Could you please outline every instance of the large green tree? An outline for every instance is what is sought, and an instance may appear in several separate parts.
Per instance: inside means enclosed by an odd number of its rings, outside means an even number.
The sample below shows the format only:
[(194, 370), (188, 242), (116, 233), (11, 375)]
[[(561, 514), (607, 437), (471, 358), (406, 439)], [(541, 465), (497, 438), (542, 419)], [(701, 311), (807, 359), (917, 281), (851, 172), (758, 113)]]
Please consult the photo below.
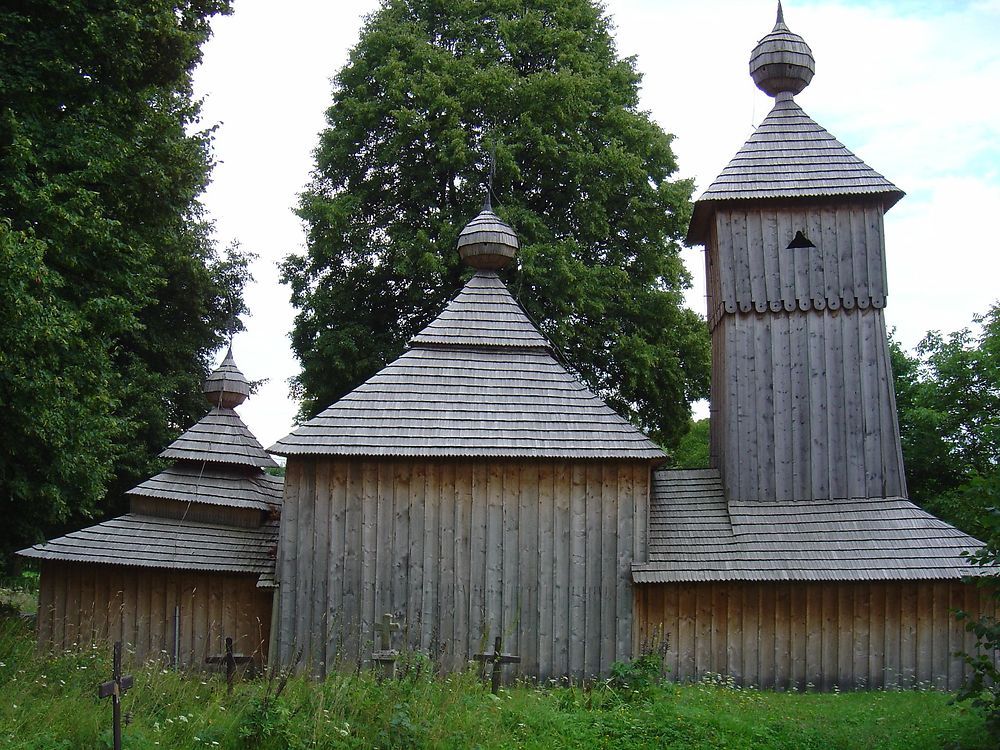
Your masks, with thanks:
[(963, 329), (946, 336), (936, 332), (928, 332), (912, 354), (903, 351), (896, 341), (890, 344), (908, 489), (911, 498), (932, 512), (968, 532), (983, 538), (989, 534), (988, 509), (994, 501), (989, 493), (978, 490), (981, 482), (1000, 482), (1000, 305), (994, 305), (986, 315), (976, 318), (976, 329)]
[(287, 258), (283, 271), (298, 312), (291, 341), (303, 368), (297, 380), (303, 416), (309, 416), (350, 390), (401, 352), (407, 340), (437, 313), (468, 271), (460, 266), (455, 246), (459, 229), (478, 212), (492, 162), (499, 214), (516, 228), (522, 243), (518, 268), (506, 274), (510, 287), (529, 313), (594, 390), (668, 446), (688, 428), (690, 401), (707, 393), (708, 343), (704, 322), (681, 303), (689, 278), (677, 252), (690, 215), (691, 181), (671, 179), (676, 167), (670, 137), (638, 107), (639, 76), (634, 61), (617, 56), (608, 18), (593, 0), (387, 0), (369, 19), (336, 82), (311, 181), (298, 208), (308, 227), (308, 252)]
[(210, 131), (193, 132), (199, 111), (191, 91), (191, 74), (210, 31), (209, 17), (229, 10), (228, 0), (28, 0), (0, 7), (0, 270), (2, 329), (0, 333), (0, 511), (8, 521), (0, 532), (0, 554), (63, 524), (73, 524), (115, 502), (120, 492), (150, 470), (151, 456), (203, 411), (198, 387), (210, 354), (221, 343), (241, 309), (247, 260), (238, 251), (217, 255), (197, 201), (210, 171)]

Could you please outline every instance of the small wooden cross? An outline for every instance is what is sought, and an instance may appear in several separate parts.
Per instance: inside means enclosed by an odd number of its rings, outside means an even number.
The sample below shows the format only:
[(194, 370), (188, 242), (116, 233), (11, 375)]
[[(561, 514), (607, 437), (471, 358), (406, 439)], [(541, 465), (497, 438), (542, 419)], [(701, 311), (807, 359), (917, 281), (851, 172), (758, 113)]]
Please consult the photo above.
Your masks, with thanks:
[(474, 659), (482, 663), (485, 670), (485, 664), (492, 664), (491, 681), (491, 693), (495, 695), (499, 692), (502, 665), (507, 664), (520, 663), (521, 658), (515, 655), (502, 653), (501, 646), (501, 637), (497, 635), (494, 645), (494, 649), (492, 653), (482, 653), (474, 655)]
[(233, 682), (237, 664), (247, 663), (252, 661), (252, 656), (236, 655), (233, 652), (233, 639), (230, 637), (225, 638), (226, 652), (223, 656), (210, 656), (205, 658), (205, 663), (210, 664), (214, 664), (225, 663), (226, 669), (227, 693), (231, 695), (233, 687)]
[(122, 746), (121, 723), (121, 695), (134, 685), (134, 676), (121, 674), (122, 658), (122, 645), (120, 641), (115, 641), (113, 648), (113, 674), (111, 680), (98, 685), (98, 694), (99, 698), (111, 697), (113, 709), (113, 750), (121, 750)]
[(395, 673), (395, 662), (399, 655), (398, 651), (392, 648), (392, 639), (393, 633), (401, 629), (401, 624), (393, 620), (393, 614), (385, 613), (376, 628), (379, 639), (379, 650), (373, 652), (372, 659), (379, 666), (382, 677), (393, 677)]

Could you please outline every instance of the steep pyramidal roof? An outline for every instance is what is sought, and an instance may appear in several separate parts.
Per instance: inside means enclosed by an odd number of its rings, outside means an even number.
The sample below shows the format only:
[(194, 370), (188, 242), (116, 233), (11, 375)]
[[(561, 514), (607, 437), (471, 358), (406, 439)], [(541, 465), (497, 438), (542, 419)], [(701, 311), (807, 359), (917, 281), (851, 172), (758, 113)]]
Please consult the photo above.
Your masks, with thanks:
[[(412, 340), (410, 349), (363, 384), (271, 447), (270, 452), (285, 455), (343, 455), (376, 456), (664, 459), (664, 454), (654, 443), (604, 403), (557, 360), (548, 341), (540, 333), (494, 271), (478, 267), (474, 253), (464, 260), (478, 270), (442, 313)], [(483, 217), (481, 213), (462, 235), (474, 236)], [(508, 250), (517, 248), (517, 239), (504, 236), (502, 245)]]
[(268, 468), (277, 466), (233, 409), (229, 408), (214, 408), (160, 454), (161, 458), (195, 461), (200, 461), (260, 468)]
[(905, 195), (899, 188), (866, 164), (833, 136), (809, 117), (793, 99), (793, 95), (804, 89), (812, 77), (812, 55), (802, 38), (790, 32), (785, 24), (779, 6), (779, 18), (774, 30), (759, 43), (751, 58), (751, 72), (760, 87), (775, 98), (775, 106), (722, 172), (696, 201), (687, 239), (688, 244), (705, 244), (708, 228), (708, 219), (718, 202), (754, 199), (796, 199), (839, 196), (879, 196), (886, 210)]
[(533, 324), (496, 274), (489, 271), (480, 271), (475, 274), (456, 297), (449, 303), (441, 314), (412, 339), (411, 346), (461, 346), (504, 347), (524, 349), (550, 350), (551, 346)]

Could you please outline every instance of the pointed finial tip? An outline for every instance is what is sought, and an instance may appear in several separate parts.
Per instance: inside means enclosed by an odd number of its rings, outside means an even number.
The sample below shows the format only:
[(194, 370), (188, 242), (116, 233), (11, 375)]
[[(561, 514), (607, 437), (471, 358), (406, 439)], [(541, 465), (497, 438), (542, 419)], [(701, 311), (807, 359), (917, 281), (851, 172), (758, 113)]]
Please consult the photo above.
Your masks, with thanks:
[(489, 188), (487, 190), (484, 199), (482, 211), (492, 211), (491, 197)]
[(776, 25), (773, 30), (758, 42), (751, 54), (750, 65), (750, 73), (756, 85), (767, 94), (776, 98), (780, 95), (796, 95), (808, 86), (814, 74), (815, 64), (811, 50), (802, 37), (792, 32), (785, 23), (782, 2), (778, 0)]

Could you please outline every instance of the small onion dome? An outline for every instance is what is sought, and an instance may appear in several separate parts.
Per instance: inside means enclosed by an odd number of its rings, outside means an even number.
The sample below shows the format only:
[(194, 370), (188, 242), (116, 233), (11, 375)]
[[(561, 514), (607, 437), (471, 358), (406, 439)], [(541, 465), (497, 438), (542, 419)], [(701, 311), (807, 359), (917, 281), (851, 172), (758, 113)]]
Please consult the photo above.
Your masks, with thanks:
[(800, 93), (812, 80), (815, 70), (815, 61), (811, 50), (802, 37), (790, 31), (784, 22), (782, 7), (779, 0), (776, 23), (772, 31), (759, 42), (752, 52), (749, 65), (751, 75), (757, 87), (774, 98), (783, 93), (794, 95)]
[(482, 211), (464, 227), (459, 236), (457, 244), (460, 256), (466, 264), (474, 268), (495, 270), (504, 267), (514, 258), (519, 247), (519, 242), (516, 234), (512, 228), (495, 214), (487, 194)]
[(249, 382), (235, 364), (230, 346), (223, 361), (217, 369), (208, 376), (203, 385), (203, 392), (210, 404), (214, 407), (231, 409), (243, 403), (249, 395), (250, 391)]

